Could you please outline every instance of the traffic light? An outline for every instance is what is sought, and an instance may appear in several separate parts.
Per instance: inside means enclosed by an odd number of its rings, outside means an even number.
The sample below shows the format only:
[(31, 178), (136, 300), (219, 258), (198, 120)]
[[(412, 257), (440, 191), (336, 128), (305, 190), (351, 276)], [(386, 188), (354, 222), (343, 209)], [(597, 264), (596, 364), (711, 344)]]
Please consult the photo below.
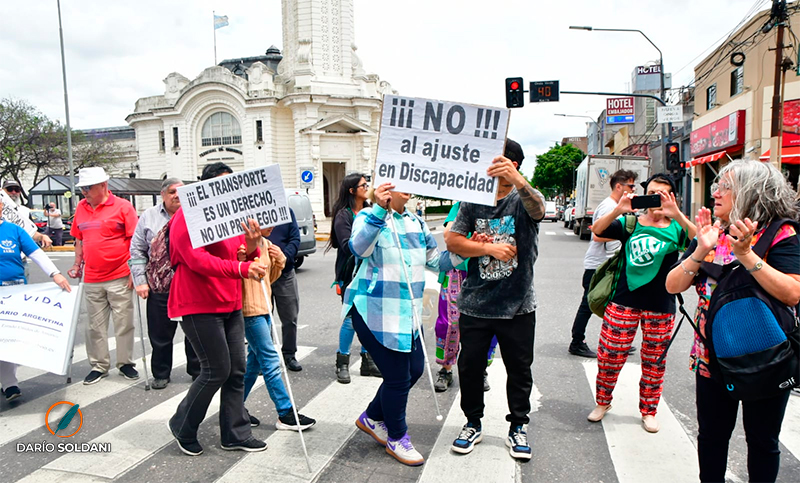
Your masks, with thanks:
[(506, 104), (507, 108), (515, 108), (524, 106), (523, 78), (519, 77), (514, 77), (510, 78), (506, 78), (505, 82), (506, 88)]
[(666, 143), (666, 166), (669, 171), (676, 171), (682, 168), (681, 164), (680, 155), (680, 149), (679, 143)]

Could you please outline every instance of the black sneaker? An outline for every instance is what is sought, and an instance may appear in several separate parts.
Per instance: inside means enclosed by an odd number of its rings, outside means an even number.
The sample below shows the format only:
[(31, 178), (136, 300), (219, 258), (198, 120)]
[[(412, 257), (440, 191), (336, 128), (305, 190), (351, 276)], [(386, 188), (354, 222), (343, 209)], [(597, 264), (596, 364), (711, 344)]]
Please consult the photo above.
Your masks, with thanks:
[(289, 371), (296, 372), (302, 371), (302, 367), (296, 359), (295, 357), (286, 357), (285, 360), (286, 366)]
[(135, 380), (139, 378), (139, 374), (134, 368), (133, 364), (123, 364), (119, 369), (119, 373), (124, 377), (129, 380)]
[(156, 390), (160, 390), (166, 388), (170, 381), (170, 379), (168, 378), (155, 378), (151, 384), (151, 387)]
[(21, 392), (18, 386), (11, 386), (3, 390), (3, 394), (4, 394), (7, 401), (13, 401), (21, 396)]
[(443, 368), (437, 372), (437, 377), (434, 386), (436, 392), (445, 392), (449, 386), (453, 384), (453, 376), (452, 371)]
[(284, 416), (280, 416), (276, 424), (276, 429), (281, 430), (287, 430), (298, 431), (298, 427), (301, 430), (305, 430), (313, 426), (317, 421), (302, 414), (298, 414), (300, 424), (298, 425), (294, 417), (294, 411), (291, 411)]
[(581, 357), (592, 358), (596, 358), (597, 356), (596, 352), (589, 348), (585, 341), (583, 341), (577, 344), (574, 343), (570, 344), (568, 351), (570, 354)]
[(203, 453), (203, 449), (197, 440), (190, 442), (183, 442), (178, 439), (173, 430), (169, 421), (167, 423), (169, 431), (175, 439), (178, 445), (180, 450), (184, 453), (190, 456), (197, 456)]
[(251, 427), (258, 427), (260, 424), (260, 420), (253, 416), (246, 410), (246, 413), (249, 419), (249, 420)]
[(469, 422), (464, 425), (458, 437), (454, 441), (452, 445), (452, 450), (461, 454), (468, 454), (474, 449), (474, 445), (480, 443), (482, 440), (482, 433), (481, 426)]
[(100, 372), (93, 369), (85, 378), (83, 382), (84, 385), (90, 385), (99, 382), (101, 378), (104, 378), (108, 376), (108, 372)]
[(231, 451), (239, 450), (249, 452), (258, 452), (263, 451), (267, 449), (267, 443), (263, 441), (257, 439), (251, 436), (250, 438), (244, 441), (230, 444), (231, 445), (226, 445), (222, 444), (221, 446), (222, 450)]

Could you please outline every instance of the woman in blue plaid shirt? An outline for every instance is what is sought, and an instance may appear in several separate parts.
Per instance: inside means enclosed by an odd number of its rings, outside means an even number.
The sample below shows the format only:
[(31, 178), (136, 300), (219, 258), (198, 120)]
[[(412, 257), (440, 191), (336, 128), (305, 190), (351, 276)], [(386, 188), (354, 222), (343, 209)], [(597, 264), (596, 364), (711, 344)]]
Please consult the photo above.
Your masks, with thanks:
[(394, 184), (384, 183), (374, 191), (374, 205), (359, 212), (353, 223), (350, 247), (359, 264), (356, 274), (345, 293), (342, 317), (350, 316), (360, 340), (372, 357), (383, 375), (383, 382), (371, 403), (356, 421), (356, 425), (386, 448), (386, 452), (402, 463), (414, 466), (424, 464), (424, 457), (411, 445), (405, 420), (408, 392), (424, 371), (424, 363), (420, 335), (414, 321), (413, 310), (417, 312), (416, 320), (421, 320), (422, 302), (425, 280), (425, 268), (440, 271), (450, 270), (453, 266), (447, 251), (440, 255), (435, 241), (426, 224), (405, 206), (411, 196), (407, 193), (393, 192)]

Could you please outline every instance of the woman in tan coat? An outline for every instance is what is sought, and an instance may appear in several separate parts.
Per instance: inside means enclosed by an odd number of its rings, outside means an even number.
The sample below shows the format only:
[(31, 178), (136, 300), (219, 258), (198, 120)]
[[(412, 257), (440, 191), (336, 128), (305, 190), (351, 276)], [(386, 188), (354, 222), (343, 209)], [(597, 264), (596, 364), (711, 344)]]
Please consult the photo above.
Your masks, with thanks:
[[(273, 228), (262, 228), (261, 232), (262, 236), (258, 244), (262, 256), (260, 262), (268, 273), (268, 283), (247, 279), (242, 281), (243, 287), (243, 312), (245, 324), (245, 334), (248, 345), (247, 363), (244, 378), (244, 399), (246, 400), (258, 376), (260, 371), (263, 375), (266, 387), (278, 413), (277, 430), (291, 430), (306, 429), (314, 425), (316, 421), (299, 413), (296, 420), (287, 390), (281, 378), (280, 355), (273, 343), (271, 332), (271, 289), (270, 284), (279, 278), (287, 260), (281, 250), (267, 239)], [(258, 426), (261, 421), (250, 415), (251, 426)], [(267, 296), (265, 298), (262, 286), (266, 287)]]

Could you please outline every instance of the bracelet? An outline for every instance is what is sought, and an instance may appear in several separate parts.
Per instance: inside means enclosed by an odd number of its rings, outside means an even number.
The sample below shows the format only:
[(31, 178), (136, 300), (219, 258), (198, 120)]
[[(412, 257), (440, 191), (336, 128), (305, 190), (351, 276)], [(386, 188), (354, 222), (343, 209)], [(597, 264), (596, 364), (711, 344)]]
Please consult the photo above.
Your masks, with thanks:
[(243, 276), (241, 270), (241, 266), (243, 262), (240, 261), (238, 267), (238, 272), (240, 276), (242, 279), (247, 278)]
[(680, 266), (682, 269), (684, 273), (684, 274), (694, 276), (698, 273), (697, 272), (689, 270), (686, 269), (684, 265), (684, 261), (681, 261)]
[(688, 258), (692, 261), (699, 264), (702, 264), (702, 260), (698, 260), (696, 259), (691, 255), (690, 254)]

